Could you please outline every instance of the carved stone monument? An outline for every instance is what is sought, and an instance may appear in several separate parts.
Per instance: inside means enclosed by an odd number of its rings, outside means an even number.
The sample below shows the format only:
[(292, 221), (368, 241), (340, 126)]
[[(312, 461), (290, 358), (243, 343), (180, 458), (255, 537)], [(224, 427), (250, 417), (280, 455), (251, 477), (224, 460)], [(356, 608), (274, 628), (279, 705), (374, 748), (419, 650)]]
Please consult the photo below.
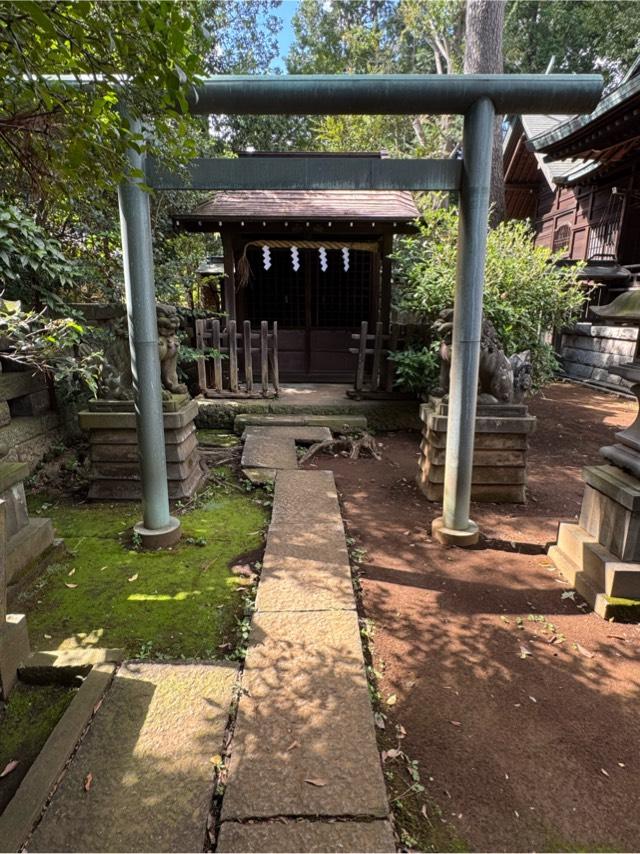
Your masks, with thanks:
[[(549, 555), (558, 569), (601, 617), (623, 619), (629, 617), (637, 619), (640, 614), (640, 411), (631, 427), (616, 433), (617, 443), (599, 449), (605, 461), (604, 465), (586, 467), (583, 471), (585, 489), (578, 523), (559, 523), (557, 543), (549, 549)], [(592, 309), (599, 316), (612, 320), (617, 324), (640, 325), (640, 291), (628, 291), (606, 306)], [(609, 368), (610, 372), (629, 381), (640, 405), (640, 361), (637, 357), (631, 362)]]
[(19, 667), (29, 657), (30, 649), (25, 615), (7, 613), (7, 570), (6, 551), (7, 539), (6, 516), (6, 503), (0, 499), (0, 697), (6, 701), (17, 680), (17, 672)]
[[(89, 497), (96, 500), (138, 500), (142, 497), (135, 412), (126, 317), (122, 308), (116, 307), (109, 316), (103, 311), (100, 321), (109, 330), (104, 351), (106, 361), (99, 386), (98, 399), (89, 402), (88, 410), (79, 414), (80, 427), (89, 432), (92, 476)], [(169, 497), (177, 501), (190, 497), (200, 485), (204, 476), (200, 463), (195, 423), (198, 410), (197, 403), (189, 398), (187, 387), (179, 382), (177, 373), (179, 317), (174, 306), (158, 304), (157, 311), (159, 353), (160, 357)]]
[[(471, 496), (473, 501), (525, 503), (526, 497), (528, 436), (535, 428), (536, 420), (521, 401), (531, 386), (531, 368), (527, 352), (507, 359), (491, 321), (483, 320), (479, 373), (478, 403), (476, 408), (475, 439)], [(443, 493), (448, 413), (448, 399), (453, 311), (449, 308), (441, 313), (434, 327), (441, 337), (440, 352), (441, 363), (440, 387), (419, 410), (423, 427), (417, 483), (424, 495), (431, 501), (442, 501)]]

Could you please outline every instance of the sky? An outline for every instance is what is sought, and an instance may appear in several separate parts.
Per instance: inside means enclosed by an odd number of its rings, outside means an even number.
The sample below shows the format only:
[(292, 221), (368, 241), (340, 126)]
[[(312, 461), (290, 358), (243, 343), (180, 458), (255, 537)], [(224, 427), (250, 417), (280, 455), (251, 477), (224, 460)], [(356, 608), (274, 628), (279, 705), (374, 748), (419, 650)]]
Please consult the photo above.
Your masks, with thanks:
[(276, 60), (275, 65), (283, 71), (286, 71), (283, 60), (287, 54), (293, 41), (292, 19), (298, 4), (298, 0), (284, 0), (276, 13), (283, 23), (282, 29), (279, 35), (280, 60)]

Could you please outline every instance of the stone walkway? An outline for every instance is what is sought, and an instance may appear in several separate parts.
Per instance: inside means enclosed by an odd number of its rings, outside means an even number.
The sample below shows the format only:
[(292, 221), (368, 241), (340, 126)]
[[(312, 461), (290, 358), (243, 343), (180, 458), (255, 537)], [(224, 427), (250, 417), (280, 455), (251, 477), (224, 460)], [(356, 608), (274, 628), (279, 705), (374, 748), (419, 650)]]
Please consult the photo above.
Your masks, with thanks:
[(393, 836), (387, 818), (389, 811), (368, 692), (345, 535), (333, 476), (330, 472), (281, 470), (276, 475), (273, 511), (243, 677), (217, 851), (226, 852), (271, 851), (395, 851)]
[(222, 752), (223, 739), (237, 678), (237, 668), (229, 664), (168, 664), (124, 662), (41, 820), (26, 847), (29, 852), (198, 852), (204, 849), (206, 827), (213, 794), (213, 756)]
[(303, 423), (292, 423), (286, 425), (272, 426), (249, 425), (243, 428), (242, 438), (244, 445), (241, 464), (245, 476), (255, 483), (273, 483), (277, 470), (293, 470), (297, 468), (296, 444), (307, 445), (332, 439), (331, 430), (325, 426), (308, 426)]

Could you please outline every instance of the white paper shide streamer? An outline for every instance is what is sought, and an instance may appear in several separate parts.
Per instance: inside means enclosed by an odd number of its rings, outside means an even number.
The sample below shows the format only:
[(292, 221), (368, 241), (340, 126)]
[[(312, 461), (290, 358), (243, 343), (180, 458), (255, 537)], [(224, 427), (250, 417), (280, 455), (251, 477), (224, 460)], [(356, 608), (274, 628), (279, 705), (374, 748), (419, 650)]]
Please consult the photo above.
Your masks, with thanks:
[(349, 249), (346, 247), (342, 248), (343, 267), (345, 272), (349, 270), (350, 262), (349, 253)]
[(272, 265), (271, 256), (271, 249), (267, 246), (262, 246), (263, 262), (264, 271), (268, 271)]
[(322, 272), (326, 272), (328, 268), (327, 250), (323, 247), (319, 249), (320, 268), (321, 267)]
[(291, 251), (292, 265), (294, 271), (296, 272), (300, 269), (299, 250), (297, 247), (291, 247)]

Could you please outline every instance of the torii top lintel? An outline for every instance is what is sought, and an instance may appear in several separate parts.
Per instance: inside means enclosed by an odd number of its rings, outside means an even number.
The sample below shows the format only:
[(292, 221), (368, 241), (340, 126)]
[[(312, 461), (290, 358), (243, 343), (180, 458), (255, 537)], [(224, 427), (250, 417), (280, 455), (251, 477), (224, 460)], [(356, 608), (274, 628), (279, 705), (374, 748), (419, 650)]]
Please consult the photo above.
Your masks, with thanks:
[(514, 75), (247, 75), (240, 76), (222, 75), (204, 80), (193, 88), (188, 98), (190, 112), (199, 115), (216, 113), (256, 115), (265, 114), (335, 115), (344, 114), (463, 114), (480, 98), (490, 98), (497, 114), (558, 112), (580, 114), (592, 112), (601, 97), (604, 79), (598, 75), (556, 74)]

